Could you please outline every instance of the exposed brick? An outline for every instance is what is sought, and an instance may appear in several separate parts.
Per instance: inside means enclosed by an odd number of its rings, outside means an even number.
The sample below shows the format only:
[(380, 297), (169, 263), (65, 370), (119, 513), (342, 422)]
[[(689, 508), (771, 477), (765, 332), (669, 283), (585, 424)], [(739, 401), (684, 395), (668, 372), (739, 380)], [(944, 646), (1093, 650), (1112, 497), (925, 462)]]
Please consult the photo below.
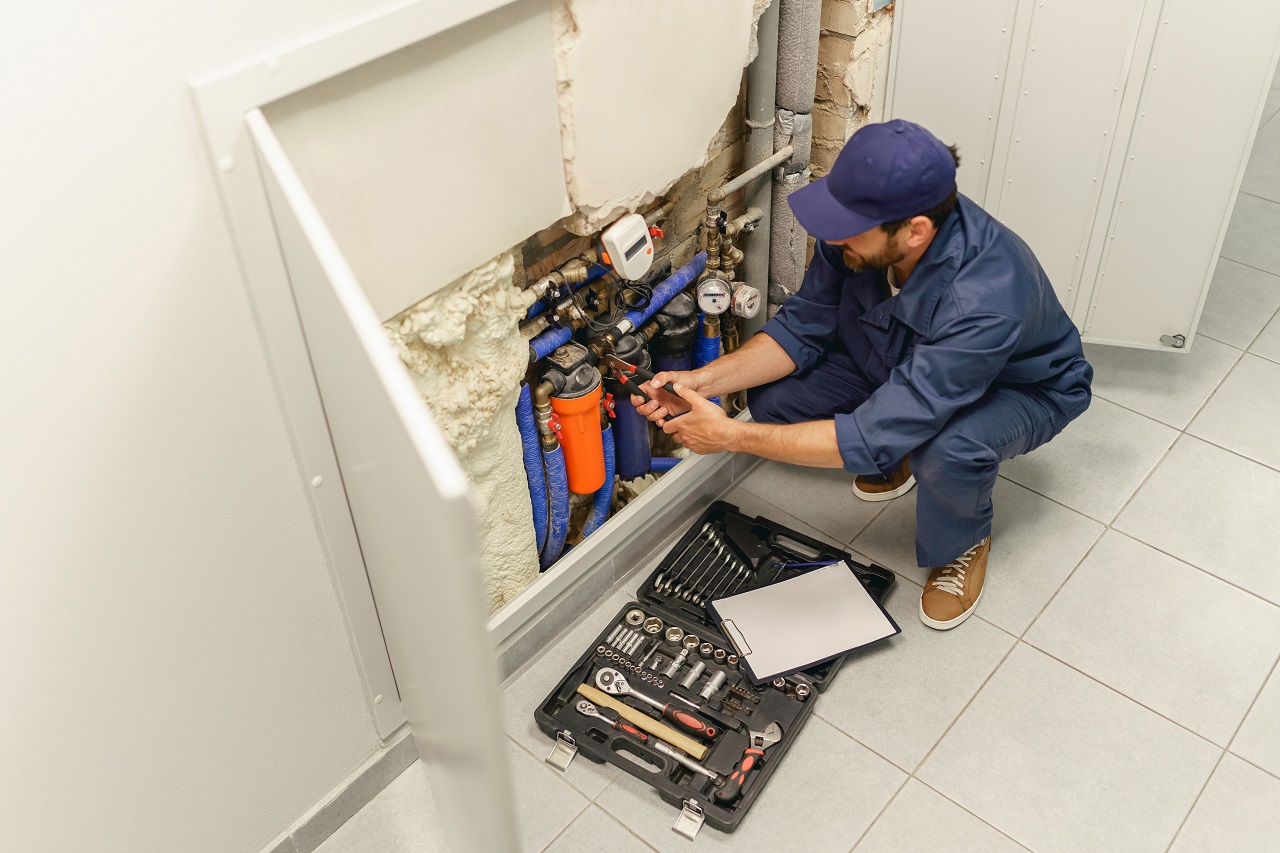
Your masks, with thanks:
[(868, 7), (867, 0), (823, 0), (821, 16), (821, 24), (822, 28), (847, 35), (855, 35), (865, 27), (868, 15)]

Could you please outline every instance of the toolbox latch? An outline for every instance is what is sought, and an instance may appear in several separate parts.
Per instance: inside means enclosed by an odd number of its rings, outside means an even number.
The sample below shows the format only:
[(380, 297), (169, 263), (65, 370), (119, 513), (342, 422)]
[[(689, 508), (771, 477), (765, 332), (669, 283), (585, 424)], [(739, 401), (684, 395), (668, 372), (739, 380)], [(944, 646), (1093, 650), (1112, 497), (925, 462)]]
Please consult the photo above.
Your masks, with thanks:
[(577, 753), (577, 747), (576, 742), (568, 730), (563, 730), (556, 733), (556, 743), (551, 753), (546, 757), (545, 762), (562, 772), (566, 771), (570, 763)]
[(677, 833), (693, 841), (704, 823), (705, 819), (703, 810), (698, 804), (696, 800), (687, 799), (683, 801), (681, 813), (672, 828)]

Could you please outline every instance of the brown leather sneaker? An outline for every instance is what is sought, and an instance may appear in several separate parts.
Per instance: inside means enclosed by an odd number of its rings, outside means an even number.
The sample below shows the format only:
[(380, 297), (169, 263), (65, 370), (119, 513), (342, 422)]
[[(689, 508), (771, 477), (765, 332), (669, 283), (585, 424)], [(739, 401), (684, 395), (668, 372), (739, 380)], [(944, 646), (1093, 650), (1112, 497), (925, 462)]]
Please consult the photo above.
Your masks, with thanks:
[(907, 493), (914, 487), (916, 481), (911, 472), (908, 459), (904, 458), (898, 469), (892, 475), (856, 476), (852, 487), (854, 496), (865, 501), (876, 502), (889, 500)]
[(964, 622), (972, 613), (981, 597), (990, 547), (990, 535), (949, 564), (932, 570), (920, 601), (919, 616), (925, 625), (940, 630), (948, 630)]

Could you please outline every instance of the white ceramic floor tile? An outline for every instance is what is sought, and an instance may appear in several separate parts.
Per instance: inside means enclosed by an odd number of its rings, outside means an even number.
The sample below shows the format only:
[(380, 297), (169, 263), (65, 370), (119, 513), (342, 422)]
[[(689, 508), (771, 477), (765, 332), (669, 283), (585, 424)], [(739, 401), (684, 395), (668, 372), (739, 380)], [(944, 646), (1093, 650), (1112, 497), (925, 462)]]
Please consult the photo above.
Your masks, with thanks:
[(1275, 534), (1280, 507), (1280, 473), (1195, 438), (1184, 435), (1113, 525), (1117, 529), (1275, 603), (1280, 603), (1280, 586), (1276, 581), (1277, 542)]
[(1280, 232), (1280, 204), (1241, 192), (1238, 197), (1232, 217), (1221, 251), (1221, 256), (1242, 263), (1273, 273), (1280, 274), (1280, 240), (1275, 240), (1275, 235)]
[(1278, 113), (1280, 113), (1280, 90), (1272, 89), (1268, 91), (1260, 123), (1260, 128), (1267, 123)]
[(1280, 848), (1280, 780), (1228, 754), (1223, 759), (1171, 848), (1169, 853), (1272, 853)]
[(1249, 349), (1249, 353), (1280, 363), (1280, 314), (1277, 314), (1267, 325)]
[(1280, 609), (1122, 534), (1108, 531), (1025, 636), (1028, 642), (1224, 747), (1234, 734), (1280, 652)]
[(1089, 409), (1049, 443), (1027, 455), (1008, 460), (1001, 465), (1001, 474), (1016, 482), (1105, 523), (1110, 521), (1139, 486), (1177, 436), (1178, 432), (1165, 425), (1096, 397)]
[[(1101, 534), (1103, 525), (1001, 477), (993, 493), (994, 513), (992, 543), (987, 574), (978, 613), (982, 619), (1020, 636)], [(854, 542), (852, 548), (923, 586), (929, 571), (916, 565), (914, 546), (916, 503), (913, 493), (890, 502), (888, 508)]]
[(1221, 753), (1218, 748), (1028, 646), (1018, 645), (916, 774), (918, 778), (1026, 846), (1041, 853), (1076, 851), (1165, 851)]
[[(316, 849), (316, 853), (415, 853), (448, 849), (446, 837), (421, 761), (416, 761), (410, 767)], [(508, 740), (510, 762), (522, 842), (525, 850), (541, 850), (588, 805), (588, 800), (566, 783), (555, 777), (555, 771), (532, 758)]]
[(1248, 347), (1280, 307), (1280, 277), (1222, 258), (1218, 262), (1198, 327), (1198, 334), (1192, 350), (1199, 347), (1200, 337), (1205, 336), (1241, 349)]
[(749, 517), (761, 516), (769, 520), (820, 541), (833, 545), (842, 546), (841, 542), (837, 541), (831, 536), (815, 528), (742, 486), (738, 486), (720, 499), (737, 506), (742, 513)]
[(653, 849), (638, 838), (597, 806), (593, 805), (574, 820), (570, 826), (546, 848), (545, 853), (599, 853), (604, 850), (613, 853), (646, 853)]
[(1276, 424), (1280, 423), (1280, 364), (1252, 355), (1245, 355), (1187, 431), (1191, 434), (1256, 460), (1273, 468), (1280, 469), (1280, 440), (1277, 436)]
[[(577, 626), (548, 649), (504, 690), (502, 697), (506, 732), (534, 755), (543, 756), (551, 752), (555, 742), (538, 728), (534, 720), (534, 710), (556, 685), (576, 659), (590, 647), (591, 642), (599, 632), (609, 625), (611, 618), (633, 597), (628, 591), (620, 591), (610, 596), (582, 618)], [(575, 759), (565, 774), (565, 779), (589, 797), (593, 797), (605, 788), (620, 771), (608, 764), (599, 764), (583, 759)]]
[(1280, 669), (1275, 669), (1272, 674), (1231, 745), (1230, 750), (1280, 778)]
[(841, 469), (828, 469), (789, 465), (768, 459), (752, 471), (740, 486), (793, 515), (837, 542), (848, 543), (882, 508), (882, 504), (863, 501), (852, 495), (853, 476)]
[[(1190, 352), (1155, 351), (1113, 346), (1085, 345), (1085, 354), (1095, 369), (1093, 392), (1097, 398), (1103, 398), (1178, 429), (1184, 428), (1241, 356), (1241, 350), (1208, 338), (1196, 338)], [(1280, 301), (1280, 287), (1276, 297)]]
[(1274, 201), (1280, 201), (1280, 125), (1272, 121), (1261, 125), (1255, 138), (1254, 144), (1241, 185), (1241, 191)]
[(951, 631), (941, 632), (926, 627), (917, 616), (920, 588), (901, 581), (889, 596), (887, 609), (902, 629), (902, 634), (850, 655), (830, 688), (821, 696), (817, 714), (907, 771), (913, 771), (1016, 641), (1013, 637), (979, 619), (971, 619)]
[(905, 786), (855, 849), (855, 853), (899, 853), (934, 850), (949, 853), (1020, 853), (1026, 849), (920, 782), (913, 778)]
[[(700, 832), (695, 843), (698, 851), (769, 851), (773, 853), (847, 853), (906, 778), (906, 774), (816, 717), (810, 717), (789, 753), (735, 833), (723, 833), (706, 826)], [(597, 804), (624, 823), (649, 844), (665, 853), (695, 849), (685, 838), (671, 831), (679, 810), (661, 800), (655, 791), (629, 775), (622, 775), (596, 799)]]

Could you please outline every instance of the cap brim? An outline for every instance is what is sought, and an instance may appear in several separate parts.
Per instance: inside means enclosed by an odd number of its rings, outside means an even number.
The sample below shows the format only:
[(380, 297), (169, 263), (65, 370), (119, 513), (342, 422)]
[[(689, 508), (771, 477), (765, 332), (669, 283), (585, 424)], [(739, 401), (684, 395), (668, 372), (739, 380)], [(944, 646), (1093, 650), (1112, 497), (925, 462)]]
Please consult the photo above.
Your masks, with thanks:
[(827, 185), (827, 178), (823, 177), (794, 192), (787, 198), (795, 217), (807, 233), (820, 240), (842, 240), (870, 230), (880, 225), (879, 221), (862, 216), (843, 206), (830, 192)]

